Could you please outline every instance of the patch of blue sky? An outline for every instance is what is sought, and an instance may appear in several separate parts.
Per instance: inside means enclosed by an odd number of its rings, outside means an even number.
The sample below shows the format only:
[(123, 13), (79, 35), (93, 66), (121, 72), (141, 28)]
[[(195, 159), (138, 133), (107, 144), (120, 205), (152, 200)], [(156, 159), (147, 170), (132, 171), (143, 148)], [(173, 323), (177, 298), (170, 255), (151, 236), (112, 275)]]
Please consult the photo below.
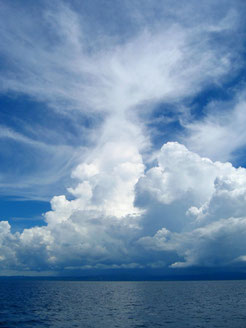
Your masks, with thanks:
[(0, 197), (1, 220), (5, 221), (7, 220), (11, 225), (11, 230), (13, 233), (17, 231), (21, 232), (23, 229), (28, 228), (35, 226), (41, 226), (46, 225), (44, 218), (42, 214), (50, 210), (51, 208), (49, 202), (39, 201), (24, 200), (20, 198), (16, 197), (9, 197), (3, 196), (5, 197)]
[(155, 150), (159, 149), (165, 142), (172, 141), (177, 141), (178, 137), (184, 129), (180, 121), (182, 114), (182, 107), (183, 105), (179, 103), (175, 104), (169, 103), (165, 103), (163, 102), (158, 105), (153, 111), (150, 117), (146, 118), (147, 123), (145, 123), (150, 135), (151, 142)]
[(233, 150), (232, 156), (233, 154), (233, 159), (231, 161), (233, 165), (233, 166), (238, 167), (246, 167), (246, 147), (244, 146), (239, 148), (234, 151)]
[(17, 93), (12, 94), (2, 95), (0, 97), (0, 105), (1, 109), (0, 116), (0, 124), (26, 136), (37, 141), (39, 140), (45, 143), (54, 144), (61, 144), (77, 146), (81, 145), (86, 146), (88, 139), (89, 130), (100, 124), (100, 120), (98, 116), (86, 114), (80, 111), (74, 110), (71, 108), (69, 114), (65, 112), (51, 109), (49, 105), (45, 102), (40, 102), (25, 95)]
[(236, 73), (232, 74), (230, 73), (230, 78), (227, 79), (225, 83), (219, 85), (217, 84), (213, 84), (202, 90), (193, 97), (188, 100), (186, 106), (190, 109), (190, 113), (193, 120), (197, 120), (202, 119), (207, 115), (207, 109), (209, 104), (213, 102), (221, 102), (228, 103), (232, 103), (237, 94), (239, 90), (245, 88), (245, 83), (246, 69), (243, 65)]
[[(100, 115), (94, 116), (75, 110), (73, 115), (62, 112), (52, 110), (46, 102), (39, 102), (26, 95), (15, 93), (0, 96), (0, 124), (1, 128), (0, 149), (1, 175), (0, 182), (1, 188), (0, 197), (1, 219), (9, 221), (13, 230), (18, 231), (33, 226), (44, 224), (43, 217), (40, 215), (50, 209), (50, 205), (49, 201), (54, 194), (66, 194), (66, 187), (71, 186), (70, 175), (72, 168), (76, 165), (73, 161), (77, 150), (91, 143), (88, 137), (90, 130), (100, 125)], [(67, 170), (63, 171), (67, 165)]]
[[(150, 134), (152, 143), (156, 149), (160, 148), (163, 143), (170, 141), (179, 141), (181, 136), (186, 133), (185, 127), (182, 123), (182, 121), (196, 121), (198, 122), (207, 117), (209, 104), (216, 102), (224, 104), (223, 110), (231, 110), (236, 96), (239, 90), (243, 88), (245, 83), (246, 70), (243, 66), (240, 70), (228, 77), (224, 83), (218, 84), (211, 84), (204, 88), (199, 92), (192, 96), (185, 98), (178, 102), (174, 103), (166, 103), (164, 102), (157, 105), (151, 114), (151, 117), (148, 117), (146, 125), (151, 132)], [(237, 161), (235, 164), (239, 165)]]

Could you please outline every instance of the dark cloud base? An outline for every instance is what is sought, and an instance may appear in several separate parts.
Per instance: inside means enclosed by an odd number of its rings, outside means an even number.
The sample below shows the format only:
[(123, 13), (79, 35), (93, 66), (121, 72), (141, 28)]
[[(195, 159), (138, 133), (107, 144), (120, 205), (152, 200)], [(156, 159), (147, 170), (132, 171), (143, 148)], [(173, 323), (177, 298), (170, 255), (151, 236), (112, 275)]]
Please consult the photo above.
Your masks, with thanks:
[(58, 275), (41, 276), (37, 275), (33, 276), (18, 275), (10, 276), (0, 276), (0, 281), (15, 279), (22, 280), (36, 280), (67, 281), (181, 281), (212, 280), (246, 280), (246, 273), (245, 269), (241, 269), (228, 267), (218, 268), (214, 268), (194, 267), (194, 268), (174, 270), (147, 269), (115, 269), (101, 270), (97, 269), (93, 270), (83, 270), (83, 272), (74, 272), (69, 274), (60, 272)]

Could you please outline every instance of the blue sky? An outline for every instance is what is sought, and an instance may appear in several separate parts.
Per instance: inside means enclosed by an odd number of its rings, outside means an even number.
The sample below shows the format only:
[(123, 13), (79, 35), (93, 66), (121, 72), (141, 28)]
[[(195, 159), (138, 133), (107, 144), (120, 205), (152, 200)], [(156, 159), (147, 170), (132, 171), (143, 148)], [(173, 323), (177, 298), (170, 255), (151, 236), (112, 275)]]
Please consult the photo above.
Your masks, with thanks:
[(166, 272), (190, 271), (197, 267), (207, 270), (244, 270), (246, 258), (246, 218), (245, 214), (246, 184), (245, 154), (246, 150), (245, 25), (245, 1), (162, 1), (52, 1), (15, 1), (10, 2), (0, 1), (0, 161), (1, 165), (0, 178), (0, 266), (2, 275), (21, 274), (79, 274), (88, 270), (162, 270)]

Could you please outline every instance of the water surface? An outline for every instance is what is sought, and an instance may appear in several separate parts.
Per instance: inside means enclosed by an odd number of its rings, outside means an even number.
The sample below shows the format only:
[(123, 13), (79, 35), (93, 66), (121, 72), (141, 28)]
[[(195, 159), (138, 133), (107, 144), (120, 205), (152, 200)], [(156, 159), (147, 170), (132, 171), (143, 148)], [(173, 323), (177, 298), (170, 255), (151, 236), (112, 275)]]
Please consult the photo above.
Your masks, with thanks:
[(53, 327), (57, 328), (74, 327), (92, 328), (115, 327), (123, 328), (142, 327), (166, 327), (175, 328), (202, 327), (207, 328), (212, 327), (231, 328), (246, 327), (246, 281), (203, 281), (169, 282), (91, 282), (69, 281), (37, 281), (4, 280), (0, 282), (0, 328)]

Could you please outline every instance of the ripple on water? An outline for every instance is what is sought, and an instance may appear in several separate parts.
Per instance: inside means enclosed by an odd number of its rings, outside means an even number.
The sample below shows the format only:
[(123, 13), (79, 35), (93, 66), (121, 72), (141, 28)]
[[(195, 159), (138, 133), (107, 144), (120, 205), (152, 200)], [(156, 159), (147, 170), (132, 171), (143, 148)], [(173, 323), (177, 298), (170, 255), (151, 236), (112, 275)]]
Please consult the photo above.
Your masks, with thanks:
[(0, 328), (23, 328), (33, 327), (43, 328), (48, 327), (57, 328), (76, 327), (91, 328), (104, 327), (111, 328), (156, 327), (179, 328), (212, 328), (216, 327), (225, 328), (244, 328), (246, 324), (246, 281), (174, 282), (83, 282), (61, 281), (20, 281), (11, 279), (0, 281)]

